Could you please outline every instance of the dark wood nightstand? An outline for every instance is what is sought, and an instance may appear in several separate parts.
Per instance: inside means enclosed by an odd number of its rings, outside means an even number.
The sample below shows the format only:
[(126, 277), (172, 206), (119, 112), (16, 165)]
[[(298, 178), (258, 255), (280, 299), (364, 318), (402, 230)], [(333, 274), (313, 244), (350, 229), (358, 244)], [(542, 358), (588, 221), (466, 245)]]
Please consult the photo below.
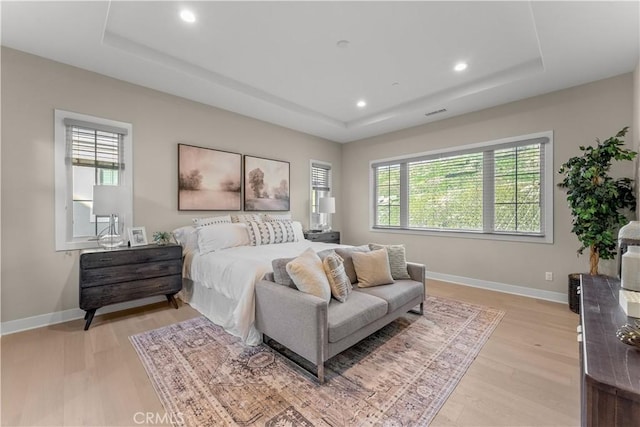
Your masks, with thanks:
[(304, 233), (305, 239), (312, 241), (319, 242), (340, 244), (340, 231), (314, 232), (308, 231)]
[(111, 304), (158, 295), (166, 295), (168, 301), (177, 309), (178, 305), (173, 296), (182, 289), (182, 248), (178, 245), (169, 245), (163, 246), (150, 245), (139, 247), (107, 250), (101, 249), (82, 250), (80, 257), (79, 304), (81, 309), (86, 311), (85, 319), (86, 323), (84, 329), (88, 329), (98, 308)]

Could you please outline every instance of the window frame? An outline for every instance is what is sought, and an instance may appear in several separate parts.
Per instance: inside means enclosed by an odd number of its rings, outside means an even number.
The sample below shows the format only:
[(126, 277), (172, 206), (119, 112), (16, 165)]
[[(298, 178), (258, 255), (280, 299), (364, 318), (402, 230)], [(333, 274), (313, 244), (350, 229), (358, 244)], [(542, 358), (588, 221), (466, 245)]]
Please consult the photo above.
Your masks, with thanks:
[[(547, 131), (460, 146), (443, 148), (424, 152), (369, 161), (369, 230), (373, 232), (402, 234), (423, 235), (445, 237), (464, 238), (553, 244), (554, 240), (553, 210), (554, 180), (553, 150), (553, 130)], [(537, 139), (546, 138), (547, 142), (541, 144), (544, 160), (544, 164), (541, 169), (541, 198), (543, 205), (541, 220), (543, 227), (542, 233), (534, 235), (530, 233), (504, 232), (477, 230), (443, 230), (410, 228), (406, 225), (397, 227), (376, 226), (377, 189), (376, 184), (376, 166), (397, 162), (406, 167), (406, 163), (422, 157), (427, 157), (445, 154), (453, 154), (464, 151), (472, 152), (485, 151), (489, 148), (497, 149), (507, 145), (515, 145), (522, 141)], [(401, 174), (401, 204), (402, 216), (406, 212), (408, 205), (408, 184)], [(487, 227), (487, 219), (483, 218), (483, 228)], [(484, 200), (493, 195), (483, 194)], [(491, 179), (495, 179), (491, 173)], [(485, 180), (490, 178), (485, 176)]]
[[(309, 189), (310, 193), (309, 208), (309, 229), (316, 229), (322, 225), (320, 224), (314, 224), (313, 219), (314, 214), (313, 207), (315, 206), (313, 193), (314, 189), (313, 184), (313, 171), (314, 165), (326, 166), (328, 170), (328, 191), (327, 197), (332, 197), (333, 176), (333, 167), (331, 163), (326, 161), (315, 160), (311, 159), (310, 161), (309, 178)], [(330, 228), (332, 225), (332, 214), (318, 214), (327, 216), (327, 224)]]
[(123, 139), (123, 157), (122, 162), (126, 165), (119, 179), (119, 185), (126, 188), (127, 196), (125, 200), (125, 207), (123, 215), (119, 215), (120, 227), (124, 230), (133, 225), (133, 173), (132, 124), (63, 110), (54, 109), (54, 159), (55, 203), (55, 251), (77, 250), (98, 247), (96, 237), (73, 237), (73, 176), (71, 162), (66, 161), (67, 127), (64, 122), (65, 119), (72, 119), (98, 125), (122, 128), (128, 130)]

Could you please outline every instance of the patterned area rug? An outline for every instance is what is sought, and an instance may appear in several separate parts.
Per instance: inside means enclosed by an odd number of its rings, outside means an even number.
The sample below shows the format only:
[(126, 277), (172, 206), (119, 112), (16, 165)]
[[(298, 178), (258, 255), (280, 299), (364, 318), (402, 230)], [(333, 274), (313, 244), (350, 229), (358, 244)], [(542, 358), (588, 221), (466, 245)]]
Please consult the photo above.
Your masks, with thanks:
[(327, 362), (325, 374), (326, 384), (318, 385), (313, 376), (268, 346), (249, 347), (203, 317), (193, 319), (130, 337), (169, 416), (175, 425), (194, 426), (248, 425), (277, 426), (428, 425), (442, 406), (503, 316), (502, 311), (442, 298), (427, 297), (424, 317), (409, 313)]

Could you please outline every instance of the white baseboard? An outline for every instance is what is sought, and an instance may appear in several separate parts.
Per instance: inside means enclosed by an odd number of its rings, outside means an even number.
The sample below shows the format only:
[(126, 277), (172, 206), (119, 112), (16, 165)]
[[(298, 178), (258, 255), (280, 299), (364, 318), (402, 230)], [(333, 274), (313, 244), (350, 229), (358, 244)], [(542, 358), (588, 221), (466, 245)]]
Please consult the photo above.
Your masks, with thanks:
[[(28, 330), (84, 318), (86, 311), (77, 308), (25, 318), (0, 323), (0, 335), (6, 335)], [(99, 315), (141, 306), (163, 301), (166, 301), (166, 297), (162, 295), (159, 296), (149, 297), (137, 300), (115, 304), (98, 309), (95, 315)]]
[(427, 271), (425, 276), (429, 279), (443, 281), (473, 287), (491, 290), (511, 294), (517, 295), (566, 304), (568, 303), (568, 295), (564, 293), (536, 289), (519, 286), (464, 277), (434, 272)]

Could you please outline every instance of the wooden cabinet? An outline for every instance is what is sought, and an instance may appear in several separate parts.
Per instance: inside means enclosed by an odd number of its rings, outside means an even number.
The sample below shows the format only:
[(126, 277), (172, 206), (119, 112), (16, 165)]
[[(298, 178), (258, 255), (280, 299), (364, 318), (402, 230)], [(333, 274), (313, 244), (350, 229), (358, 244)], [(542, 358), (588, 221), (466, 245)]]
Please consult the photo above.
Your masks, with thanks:
[(581, 324), (579, 332), (581, 366), (582, 372), (582, 399), (581, 417), (583, 426), (622, 427), (640, 425), (640, 350), (620, 342), (615, 334), (618, 328), (624, 324), (633, 322), (633, 318), (627, 317), (618, 302), (619, 281), (611, 277), (583, 275), (581, 287)]
[(182, 248), (177, 245), (158, 246), (154, 245), (148, 246), (110, 250), (94, 249), (82, 251), (80, 257), (79, 304), (81, 309), (87, 312), (85, 316), (86, 323), (84, 330), (88, 329), (97, 309), (106, 305), (158, 295), (166, 295), (168, 301), (178, 308), (174, 295), (182, 289)]
[(336, 231), (329, 231), (327, 232), (305, 232), (304, 235), (305, 239), (312, 241), (328, 243), (332, 243), (339, 244), (340, 242), (340, 232)]

